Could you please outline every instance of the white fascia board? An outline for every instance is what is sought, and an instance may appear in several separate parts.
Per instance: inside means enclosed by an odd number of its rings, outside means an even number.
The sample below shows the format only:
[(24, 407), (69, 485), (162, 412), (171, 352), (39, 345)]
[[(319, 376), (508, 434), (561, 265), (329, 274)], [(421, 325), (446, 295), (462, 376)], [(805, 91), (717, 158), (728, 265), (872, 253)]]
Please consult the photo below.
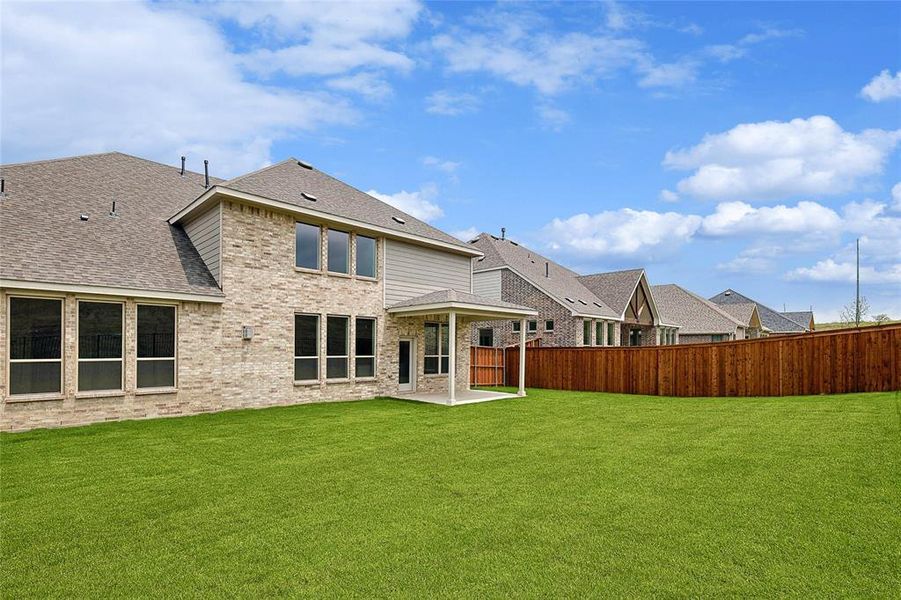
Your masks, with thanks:
[(43, 291), (89, 295), (127, 297), (214, 303), (222, 304), (226, 298), (221, 295), (212, 295), (165, 291), (146, 290), (111, 286), (72, 284), (44, 282), (9, 279), (0, 279), (0, 288), (14, 290), (24, 290)]
[(430, 304), (388, 308), (387, 313), (392, 314), (412, 316), (440, 313), (453, 311), (459, 314), (479, 316), (485, 316), (491, 318), (518, 318), (538, 315), (537, 311), (529, 309), (497, 308), (475, 304), (456, 302), (442, 302)]
[(295, 204), (234, 190), (220, 186), (213, 186), (189, 205), (170, 218), (168, 222), (173, 225), (178, 223), (194, 212), (213, 200), (215, 196), (221, 196), (298, 215), (312, 217), (322, 221), (346, 225), (358, 230), (379, 234), (385, 237), (415, 242), (418, 244), (472, 257), (479, 257), (484, 255), (481, 251), (460, 246), (439, 240), (402, 232), (387, 228), (299, 206)]

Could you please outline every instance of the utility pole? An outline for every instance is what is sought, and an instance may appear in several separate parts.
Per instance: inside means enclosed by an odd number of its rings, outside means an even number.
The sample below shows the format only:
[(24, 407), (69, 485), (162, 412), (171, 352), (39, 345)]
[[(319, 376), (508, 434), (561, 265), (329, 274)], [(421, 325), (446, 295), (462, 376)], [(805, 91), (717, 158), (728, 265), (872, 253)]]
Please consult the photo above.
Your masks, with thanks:
[(855, 313), (856, 327), (860, 328), (860, 320), (861, 316), (860, 309), (860, 264), (859, 241), (857, 237), (856, 244), (856, 308)]

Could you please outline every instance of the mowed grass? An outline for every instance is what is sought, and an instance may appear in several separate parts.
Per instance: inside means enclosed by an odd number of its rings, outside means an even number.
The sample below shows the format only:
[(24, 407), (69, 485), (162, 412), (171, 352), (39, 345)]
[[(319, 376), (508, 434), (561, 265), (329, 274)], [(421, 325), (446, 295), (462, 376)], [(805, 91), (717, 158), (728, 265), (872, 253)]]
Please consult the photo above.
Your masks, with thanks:
[(683, 399), (531, 390), (528, 398), (449, 408), (391, 400), (279, 408), (6, 435), (0, 437), (2, 477), (2, 593), (3, 597), (192, 596), (573, 596), (842, 596), (897, 597), (901, 591), (901, 411), (898, 393), (762, 399)]

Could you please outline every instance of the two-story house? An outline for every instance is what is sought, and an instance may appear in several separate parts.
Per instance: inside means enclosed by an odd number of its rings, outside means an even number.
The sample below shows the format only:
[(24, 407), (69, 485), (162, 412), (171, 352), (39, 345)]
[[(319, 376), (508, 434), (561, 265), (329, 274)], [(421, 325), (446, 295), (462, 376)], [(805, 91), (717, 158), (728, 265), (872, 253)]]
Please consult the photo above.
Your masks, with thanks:
[[(581, 275), (504, 236), (499, 237), (482, 233), (468, 243), (484, 255), (473, 259), (473, 290), (481, 296), (534, 308), (538, 313), (537, 318), (526, 320), (527, 340), (539, 339), (542, 346), (637, 346), (675, 343), (677, 326), (665, 322), (660, 318), (645, 271), (640, 269)], [(480, 346), (504, 347), (517, 342), (522, 324), (517, 320), (491, 320), (474, 323), (472, 329), (473, 343)]]
[(400, 396), (447, 403), (487, 399), (485, 392), (469, 391), (470, 322), (488, 318), (526, 321), (536, 310), (472, 294), (471, 262), (481, 251), (298, 160), (293, 159), (226, 181), (181, 169), (118, 153), (1, 166), (4, 192), (0, 198), (0, 428), (7, 430), (310, 402)]

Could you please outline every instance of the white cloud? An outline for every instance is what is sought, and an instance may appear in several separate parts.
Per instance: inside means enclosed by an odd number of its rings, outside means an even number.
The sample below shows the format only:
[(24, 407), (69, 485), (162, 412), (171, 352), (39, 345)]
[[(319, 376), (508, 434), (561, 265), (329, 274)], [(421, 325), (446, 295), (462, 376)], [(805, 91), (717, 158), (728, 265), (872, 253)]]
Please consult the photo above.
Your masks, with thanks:
[(480, 234), (480, 230), (475, 227), (471, 227), (464, 229), (454, 231), (450, 233), (455, 237), (463, 241), (467, 242), (475, 238)]
[(889, 70), (885, 69), (878, 75), (873, 78), (868, 84), (864, 86), (860, 92), (861, 96), (872, 102), (880, 102), (891, 99), (901, 98), (901, 71), (897, 71), (893, 77)]
[(677, 202), (679, 199), (679, 195), (672, 191), (667, 189), (662, 189), (658, 196), (659, 200), (664, 202), (671, 203)]
[(457, 93), (444, 90), (439, 90), (429, 95), (426, 99), (426, 112), (433, 114), (448, 116), (454, 116), (474, 112), (479, 109), (480, 103), (479, 98), (472, 94), (466, 93)]
[(746, 35), (733, 44), (719, 44), (707, 46), (704, 50), (703, 53), (725, 63), (748, 55), (751, 46), (770, 40), (791, 37), (797, 37), (803, 35), (804, 31), (797, 29), (781, 29), (770, 27)]
[(893, 208), (897, 211), (901, 211), (901, 182), (894, 184), (891, 190), (891, 193), (893, 201)]
[(569, 113), (561, 109), (546, 103), (541, 103), (536, 108), (539, 118), (545, 127), (554, 131), (560, 131), (566, 125), (570, 123), (571, 119)]
[(667, 152), (663, 162), (667, 168), (696, 171), (677, 185), (678, 192), (704, 199), (722, 199), (739, 198), (751, 200), (806, 194), (828, 195), (848, 192), (856, 187), (860, 179), (881, 173), (887, 157), (901, 139), (901, 130), (889, 131), (873, 129), (855, 133), (845, 131), (828, 116), (815, 116), (808, 119), (797, 118), (789, 122), (772, 121), (741, 124), (726, 132), (706, 135), (697, 146)]
[(264, 37), (265, 42), (279, 44), (278, 48), (260, 47), (242, 55), (242, 64), (257, 74), (268, 75), (279, 71), (291, 75), (336, 75), (360, 68), (375, 68), (407, 71), (413, 67), (413, 60), (400, 51), (388, 47), (390, 43), (406, 37), (422, 11), (421, 3), (410, 0), (345, 3), (276, 1), (260, 2), (222, 2), (213, 5), (213, 11), (222, 18), (234, 20), (241, 27), (272, 34)]
[(643, 69), (643, 76), (639, 79), (638, 84), (641, 87), (679, 87), (694, 82), (697, 78), (697, 72), (700, 65), (694, 61), (686, 60), (681, 62), (648, 66)]
[(552, 249), (565, 253), (587, 256), (609, 256), (651, 259), (664, 256), (690, 240), (701, 226), (702, 218), (695, 215), (685, 215), (673, 212), (662, 213), (625, 208), (615, 211), (606, 211), (592, 215), (583, 213), (564, 219), (556, 218), (543, 229), (543, 236)]
[[(856, 262), (837, 262), (830, 258), (818, 262), (811, 267), (803, 267), (795, 269), (786, 274), (786, 279), (797, 281), (832, 282), (839, 283), (852, 283), (856, 281)], [(871, 266), (860, 266), (860, 279), (862, 283), (873, 284), (901, 284), (901, 264), (895, 264), (882, 269), (878, 269)]]
[(368, 190), (368, 194), (399, 209), (404, 212), (426, 222), (431, 222), (443, 216), (443, 210), (434, 200), (438, 192), (437, 187), (432, 184), (427, 184), (417, 191), (412, 192), (402, 191), (392, 194), (381, 193), (375, 190)]
[(393, 87), (379, 75), (375, 73), (367, 72), (360, 72), (355, 74), (342, 77), (337, 77), (329, 80), (325, 83), (329, 88), (337, 90), (350, 92), (358, 94), (370, 100), (377, 101), (385, 100), (389, 98), (393, 95)]
[(268, 164), (273, 141), (333, 123), (351, 123), (357, 115), (347, 102), (328, 94), (281, 90), (246, 81), (238, 68), (238, 59), (218, 29), (209, 21), (169, 7), (129, 3), (35, 4), (9, 2), (2, 4), (3, 33), (2, 100), (4, 117), (2, 150), (5, 159), (26, 160), (117, 149), (174, 164), (180, 154), (188, 155), (196, 168), (201, 158), (209, 158), (214, 175), (229, 176)]
[(432, 167), (448, 174), (454, 174), (462, 163), (453, 161), (441, 159), (433, 156), (427, 156), (422, 158), (422, 163), (426, 166)]
[(826, 234), (839, 232), (842, 226), (842, 220), (835, 211), (816, 202), (802, 201), (793, 207), (783, 205), (755, 208), (745, 202), (736, 201), (717, 204), (715, 212), (703, 218), (701, 233), (711, 236), (731, 236), (753, 234), (795, 234), (818, 233)]

